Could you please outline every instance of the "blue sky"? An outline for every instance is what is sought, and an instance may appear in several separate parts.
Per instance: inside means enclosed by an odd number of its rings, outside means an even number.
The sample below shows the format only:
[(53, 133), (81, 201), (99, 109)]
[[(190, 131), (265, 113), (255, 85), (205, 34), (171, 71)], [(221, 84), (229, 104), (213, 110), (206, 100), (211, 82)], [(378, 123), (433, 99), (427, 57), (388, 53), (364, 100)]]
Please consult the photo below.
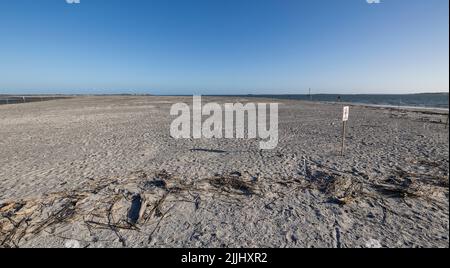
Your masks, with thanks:
[(449, 91), (449, 0), (382, 0), (382, 4), (369, 4), (364, 0), (81, 0), (80, 4), (67, 4), (65, 0), (0, 0), (0, 93), (123, 93), (188, 94), (266, 94), (306, 93), (310, 87), (316, 93), (403, 93)]

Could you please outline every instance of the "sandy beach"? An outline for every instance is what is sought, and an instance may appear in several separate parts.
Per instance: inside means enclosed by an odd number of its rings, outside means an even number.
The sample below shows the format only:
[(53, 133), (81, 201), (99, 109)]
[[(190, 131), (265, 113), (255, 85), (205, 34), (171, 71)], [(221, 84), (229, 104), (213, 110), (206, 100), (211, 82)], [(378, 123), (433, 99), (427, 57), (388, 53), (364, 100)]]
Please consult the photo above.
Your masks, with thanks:
[(259, 150), (258, 139), (175, 139), (170, 136), (170, 125), (174, 117), (169, 115), (171, 104), (181, 102), (192, 103), (191, 97), (112, 96), (108, 97), (84, 97), (0, 106), (0, 247), (266, 247), (449, 247), (449, 132), (446, 123), (448, 112), (427, 110), (399, 110), (392, 108), (352, 106), (348, 125), (345, 157), (340, 156), (342, 104), (259, 98), (205, 97), (204, 102), (279, 102), (279, 143), (275, 150)]

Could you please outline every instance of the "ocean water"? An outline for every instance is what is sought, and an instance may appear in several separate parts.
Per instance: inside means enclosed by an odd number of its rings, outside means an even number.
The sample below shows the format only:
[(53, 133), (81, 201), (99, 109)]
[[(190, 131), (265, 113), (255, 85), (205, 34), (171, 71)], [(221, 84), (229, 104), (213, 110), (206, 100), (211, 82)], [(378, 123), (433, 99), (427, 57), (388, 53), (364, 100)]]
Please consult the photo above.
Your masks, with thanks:
[(449, 93), (427, 93), (425, 94), (414, 94), (392, 95), (347, 95), (329, 94), (305, 95), (250, 95), (248, 96), (273, 98), (284, 99), (290, 99), (307, 100), (327, 102), (335, 102), (337, 101), (353, 103), (377, 105), (402, 106), (422, 107), (445, 108), (449, 108)]
[[(427, 93), (425, 94), (414, 94), (392, 95), (389, 94), (385, 95), (380, 94), (368, 95), (359, 94), (353, 95), (324, 94), (306, 95), (275, 95), (277, 94), (269, 95), (245, 95), (247, 97), (262, 97), (284, 99), (310, 100), (314, 101), (331, 102), (335, 102), (339, 100), (342, 102), (377, 105), (402, 106), (422, 107), (443, 108), (449, 108), (449, 93)], [(22, 97), (13, 97), (4, 95), (0, 95), (0, 105), (4, 104), (23, 103)], [(39, 97), (27, 97), (25, 102), (43, 100)], [(52, 99), (56, 99), (59, 97), (52, 97)], [(241, 97), (244, 95), (238, 95)], [(43, 99), (47, 99), (45, 96)]]

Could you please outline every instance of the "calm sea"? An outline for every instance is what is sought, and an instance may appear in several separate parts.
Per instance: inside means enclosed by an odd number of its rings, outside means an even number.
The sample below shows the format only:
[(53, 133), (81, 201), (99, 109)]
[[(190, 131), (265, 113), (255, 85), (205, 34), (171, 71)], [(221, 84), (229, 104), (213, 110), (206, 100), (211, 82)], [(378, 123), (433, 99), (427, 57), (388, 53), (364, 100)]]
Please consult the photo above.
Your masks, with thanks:
[(433, 93), (431, 94), (415, 94), (393, 95), (345, 95), (329, 94), (305, 95), (248, 95), (254, 97), (263, 97), (283, 99), (291, 99), (306, 100), (330, 102), (335, 102), (337, 101), (353, 103), (377, 105), (402, 106), (424, 107), (445, 108), (449, 108), (449, 93)]

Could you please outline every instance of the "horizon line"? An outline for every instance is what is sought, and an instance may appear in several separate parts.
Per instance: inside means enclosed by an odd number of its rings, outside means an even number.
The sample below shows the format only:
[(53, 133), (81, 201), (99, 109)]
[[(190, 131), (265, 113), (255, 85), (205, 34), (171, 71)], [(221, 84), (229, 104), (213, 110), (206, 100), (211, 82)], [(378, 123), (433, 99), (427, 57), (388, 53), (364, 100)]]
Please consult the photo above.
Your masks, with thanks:
[(307, 93), (282, 93), (278, 94), (274, 93), (265, 93), (231, 94), (167, 94), (143, 93), (132, 93), (128, 92), (118, 93), (31, 93), (33, 94), (28, 93), (18, 94), (0, 93), (0, 96), (49, 96), (53, 95), (64, 96), (117, 96), (121, 95), (138, 96), (301, 96), (334, 95), (373, 95), (412, 95), (435, 94), (449, 94), (449, 91), (437, 91), (435, 92), (427, 92), (405, 93), (315, 93), (311, 94)]

